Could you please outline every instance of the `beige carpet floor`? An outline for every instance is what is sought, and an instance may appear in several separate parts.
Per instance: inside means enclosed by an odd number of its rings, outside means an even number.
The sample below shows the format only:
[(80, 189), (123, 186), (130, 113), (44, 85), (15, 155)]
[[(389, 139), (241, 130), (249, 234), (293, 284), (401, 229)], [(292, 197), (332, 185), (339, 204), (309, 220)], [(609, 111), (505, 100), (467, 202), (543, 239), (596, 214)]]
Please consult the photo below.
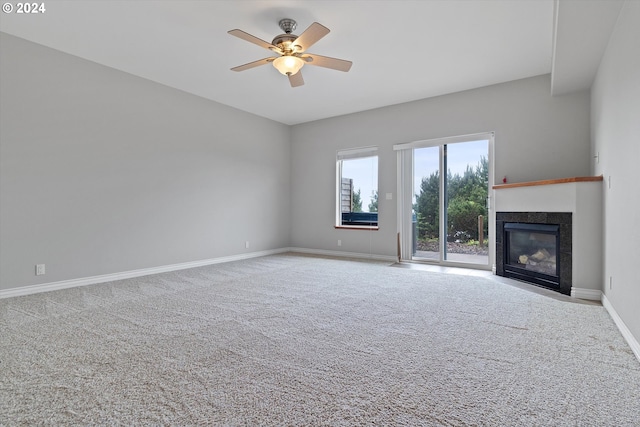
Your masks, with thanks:
[(0, 425), (112, 425), (321, 426), (638, 426), (640, 422), (640, 364), (602, 306), (563, 301), (488, 278), (445, 274), (389, 267), (386, 263), (340, 260), (285, 254), (46, 293), (0, 300)]

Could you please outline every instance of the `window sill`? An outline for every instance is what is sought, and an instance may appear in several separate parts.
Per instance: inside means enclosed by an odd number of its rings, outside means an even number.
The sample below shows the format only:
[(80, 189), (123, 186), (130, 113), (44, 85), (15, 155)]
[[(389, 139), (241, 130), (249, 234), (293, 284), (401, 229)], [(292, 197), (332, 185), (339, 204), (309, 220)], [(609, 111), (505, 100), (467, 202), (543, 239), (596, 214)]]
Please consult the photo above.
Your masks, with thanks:
[(341, 229), (362, 230), (371, 230), (375, 231), (379, 230), (379, 226), (363, 226), (349, 225), (347, 226), (337, 225), (336, 224), (335, 229)]

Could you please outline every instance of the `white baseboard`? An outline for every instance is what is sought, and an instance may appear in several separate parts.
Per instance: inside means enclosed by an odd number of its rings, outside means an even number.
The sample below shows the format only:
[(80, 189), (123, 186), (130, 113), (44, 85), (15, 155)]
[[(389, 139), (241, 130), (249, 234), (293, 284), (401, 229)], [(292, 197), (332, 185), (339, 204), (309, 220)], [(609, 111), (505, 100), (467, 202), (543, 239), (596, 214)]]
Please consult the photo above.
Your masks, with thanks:
[(15, 288), (0, 290), (0, 299), (76, 287), (102, 283), (142, 276), (186, 269), (253, 258), (276, 254), (290, 251), (290, 248), (281, 248), (279, 249), (269, 250), (246, 253), (210, 259), (182, 263), (142, 269), (96, 276), (54, 282)]
[(612, 318), (614, 322), (629, 345), (637, 359), (640, 361), (640, 344), (636, 338), (635, 338), (619, 316), (609, 301), (604, 293), (603, 293), (601, 298), (601, 302)]
[(601, 290), (595, 290), (591, 289), (571, 287), (571, 297), (576, 298), (590, 300), (601, 301), (602, 294)]
[(341, 258), (347, 258), (364, 259), (385, 261), (392, 262), (397, 262), (397, 256), (389, 256), (373, 254), (338, 251), (329, 250), (313, 249), (295, 247), (291, 247), (288, 251), (293, 252), (308, 254), (336, 257)]

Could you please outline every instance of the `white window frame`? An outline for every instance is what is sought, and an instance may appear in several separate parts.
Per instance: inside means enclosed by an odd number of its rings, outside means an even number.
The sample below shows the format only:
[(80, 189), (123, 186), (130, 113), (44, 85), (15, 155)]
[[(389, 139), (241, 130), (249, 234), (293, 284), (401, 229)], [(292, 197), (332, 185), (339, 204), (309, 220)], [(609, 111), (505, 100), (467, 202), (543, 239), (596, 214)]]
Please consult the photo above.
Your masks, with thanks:
[[(335, 228), (354, 229), (375, 230), (379, 230), (379, 216), (375, 226), (365, 225), (342, 225), (341, 197), (342, 167), (344, 160), (348, 160), (375, 157), (379, 167), (378, 147), (373, 146), (348, 149), (338, 150), (336, 154), (336, 185)], [(376, 191), (379, 193), (378, 189), (379, 173), (376, 179)], [(379, 214), (379, 206), (378, 208), (378, 216)]]

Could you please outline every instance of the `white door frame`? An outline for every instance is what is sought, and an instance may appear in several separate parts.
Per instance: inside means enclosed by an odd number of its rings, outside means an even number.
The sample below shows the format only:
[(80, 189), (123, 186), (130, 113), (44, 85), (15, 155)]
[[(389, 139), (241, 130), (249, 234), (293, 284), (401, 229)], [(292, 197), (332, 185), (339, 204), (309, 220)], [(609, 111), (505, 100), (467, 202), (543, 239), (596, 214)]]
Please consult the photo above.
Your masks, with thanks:
[[(468, 264), (443, 260), (441, 251), (441, 259), (436, 263), (443, 265), (469, 267), (481, 269), (491, 269), (494, 263), (495, 255), (495, 215), (492, 198), (493, 192), (491, 184), (495, 182), (494, 175), (494, 148), (495, 132), (484, 132), (473, 134), (416, 141), (394, 145), (393, 149), (397, 152), (397, 229), (400, 236), (400, 259), (404, 261), (412, 261), (412, 219), (413, 181), (414, 168), (413, 161), (413, 149), (440, 146), (440, 170), (444, 168), (443, 151), (443, 146), (448, 144), (484, 140), (488, 140), (488, 196), (487, 200), (489, 240), (488, 265), (476, 264)], [(445, 174), (440, 173), (440, 193), (444, 194), (444, 182)], [(440, 220), (440, 236), (446, 236), (444, 220)], [(440, 197), (441, 213), (444, 208), (444, 197)]]

